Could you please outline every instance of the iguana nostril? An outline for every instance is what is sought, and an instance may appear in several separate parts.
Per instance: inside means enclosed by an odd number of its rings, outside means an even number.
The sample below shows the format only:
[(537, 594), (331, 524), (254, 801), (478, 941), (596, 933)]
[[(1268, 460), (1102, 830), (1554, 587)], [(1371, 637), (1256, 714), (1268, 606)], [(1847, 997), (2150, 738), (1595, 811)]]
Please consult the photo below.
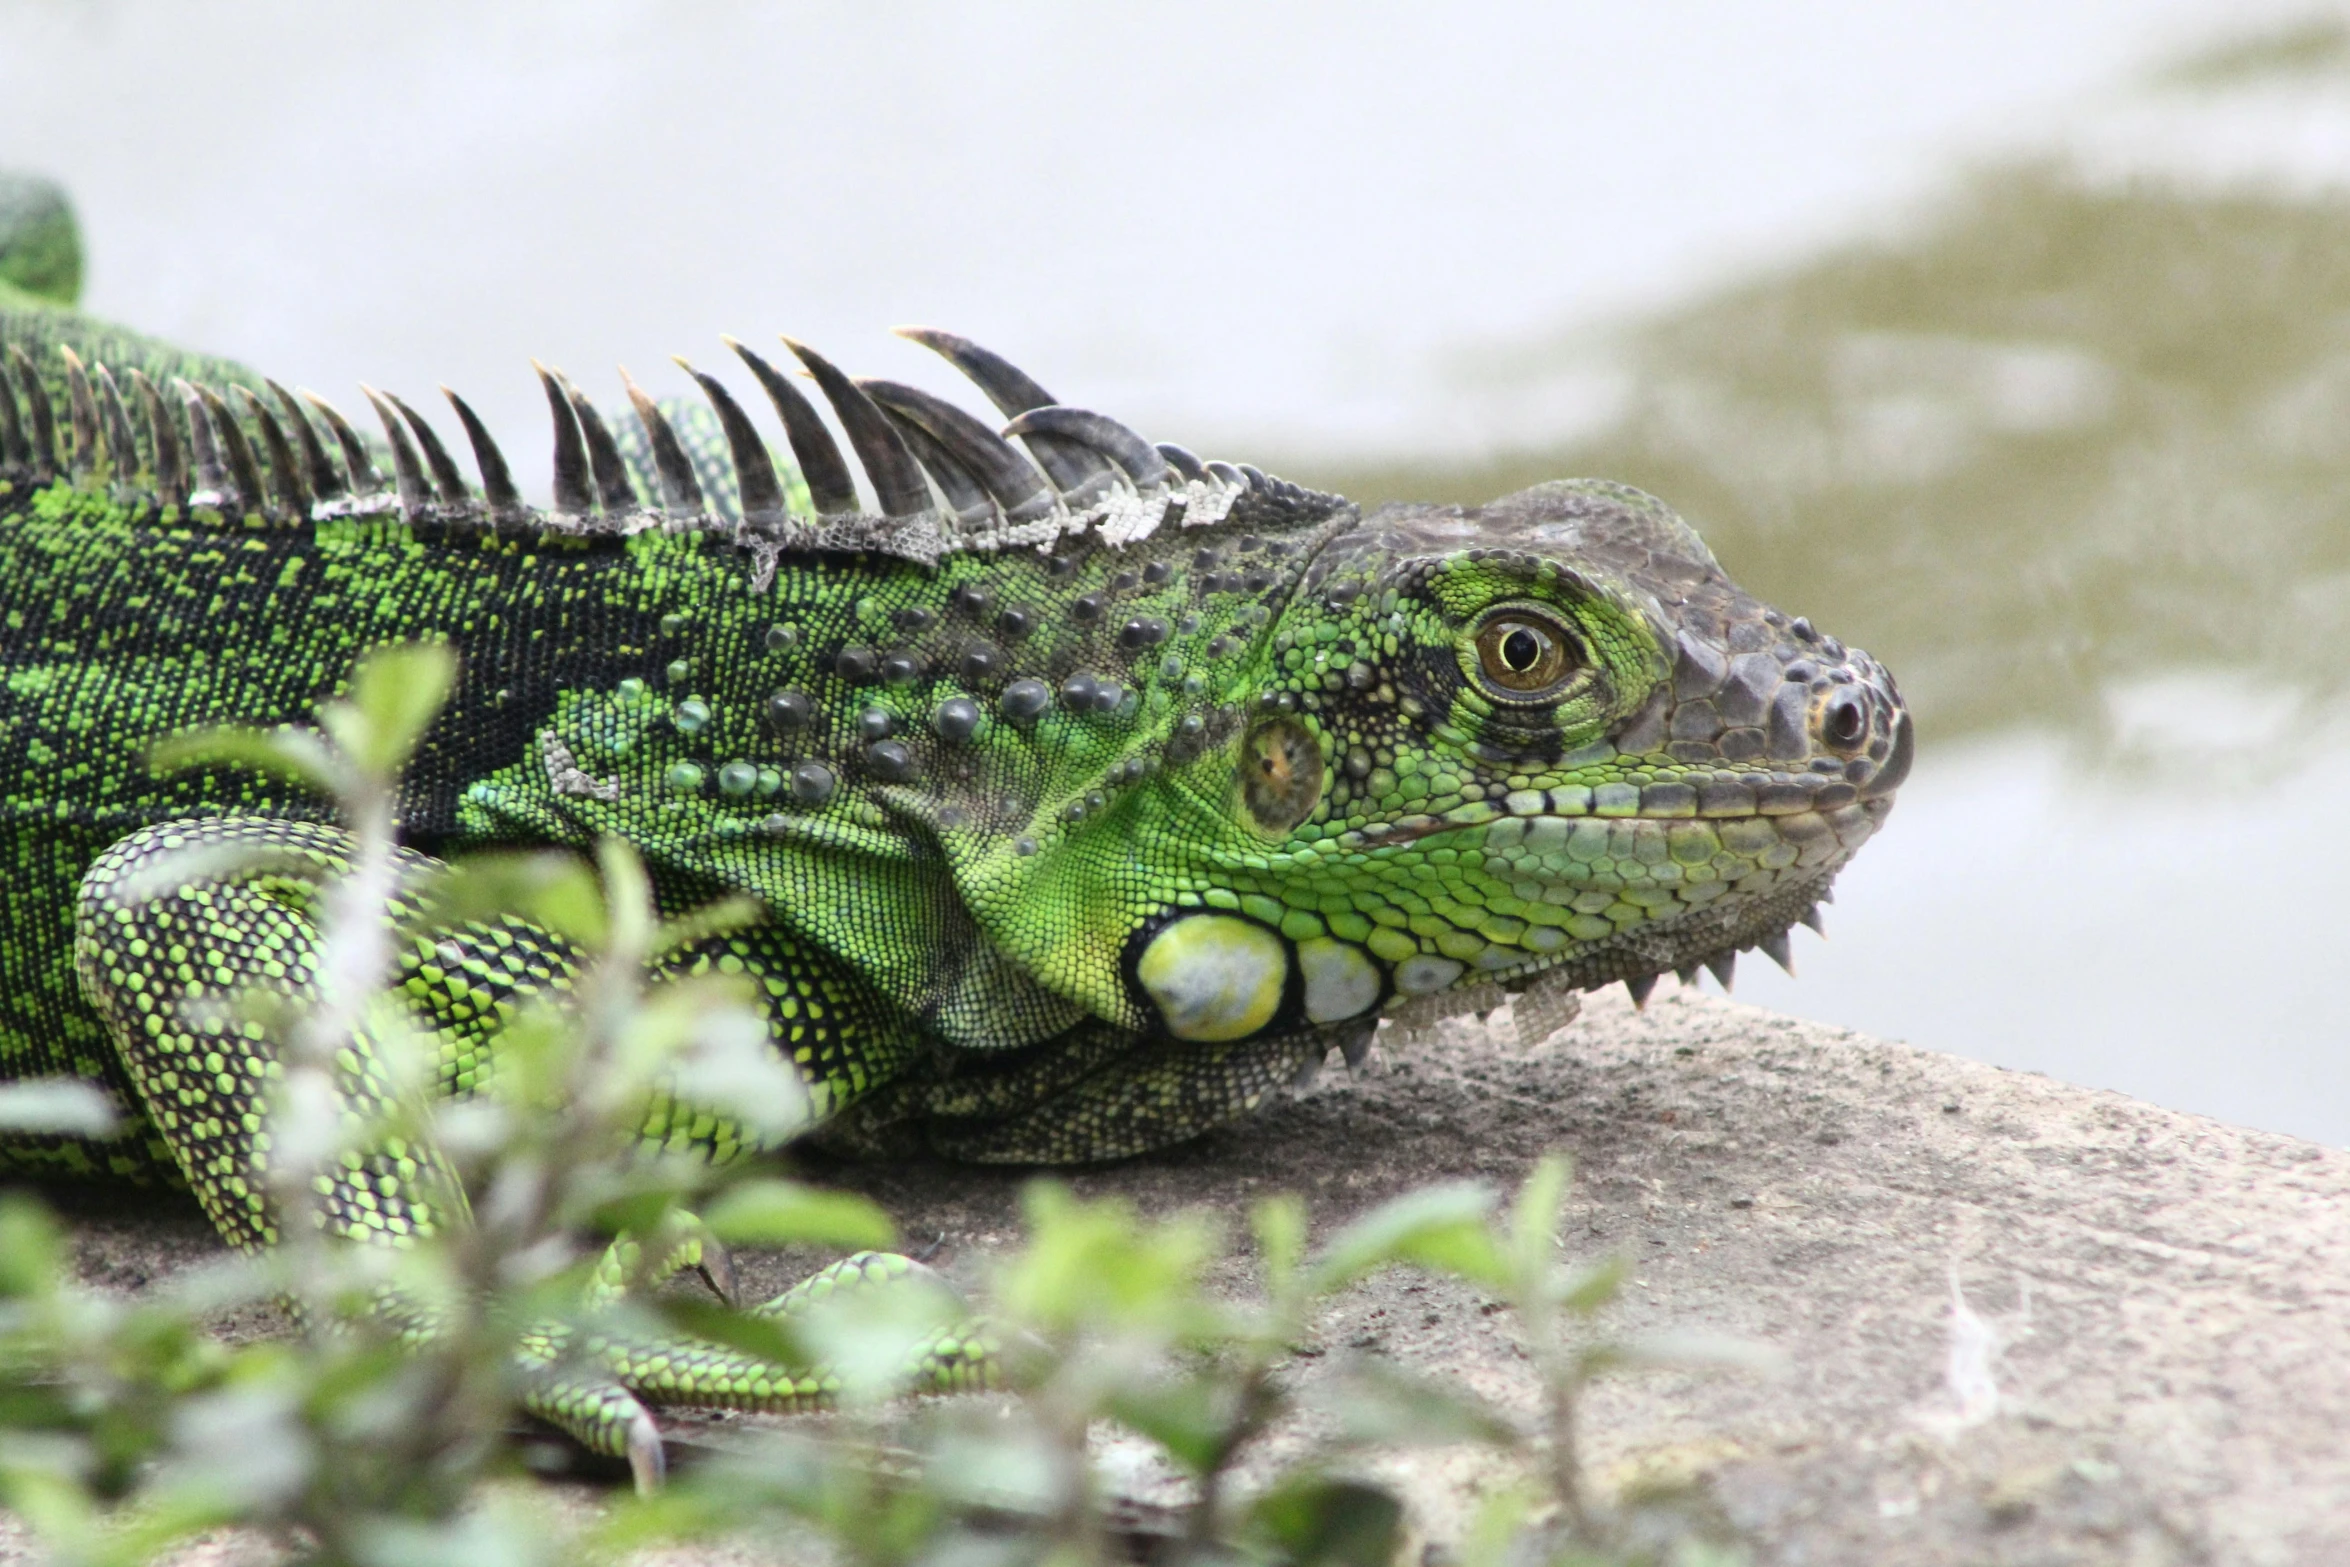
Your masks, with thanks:
[(1842, 693), (1828, 704), (1822, 715), (1820, 729), (1822, 739), (1830, 746), (1840, 750), (1854, 750), (1867, 738), (1869, 724), (1867, 709), (1861, 698), (1855, 693)]

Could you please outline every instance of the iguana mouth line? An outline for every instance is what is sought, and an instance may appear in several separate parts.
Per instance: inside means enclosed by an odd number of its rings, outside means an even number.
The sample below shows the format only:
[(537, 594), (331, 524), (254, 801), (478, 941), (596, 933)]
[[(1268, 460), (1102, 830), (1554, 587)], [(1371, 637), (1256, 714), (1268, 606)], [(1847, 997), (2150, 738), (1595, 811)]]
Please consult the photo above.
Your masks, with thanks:
[(1483, 831), (1506, 822), (1531, 823), (1544, 821), (1654, 824), (1665, 828), (1682, 824), (1722, 824), (1760, 820), (1783, 821), (1840, 807), (1809, 806), (1794, 812), (1766, 812), (1758, 810), (1722, 815), (1680, 816), (1572, 814), (1556, 812), (1498, 815), (1482, 821), (1448, 821), (1438, 818), (1423, 823), (1395, 824), (1375, 832), (1376, 823), (1359, 830), (1364, 851), (1410, 845), (1446, 833)]

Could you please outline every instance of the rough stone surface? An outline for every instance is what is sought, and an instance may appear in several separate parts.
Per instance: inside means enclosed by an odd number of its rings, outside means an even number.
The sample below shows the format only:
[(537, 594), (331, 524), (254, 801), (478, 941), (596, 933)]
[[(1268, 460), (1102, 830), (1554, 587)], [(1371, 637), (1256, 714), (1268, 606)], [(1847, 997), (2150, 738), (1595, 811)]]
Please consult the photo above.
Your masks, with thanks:
[[(1448, 1024), (1247, 1123), (1165, 1156), (1068, 1177), (1081, 1193), (1124, 1193), (1154, 1213), (1197, 1203), (1238, 1215), (1261, 1193), (1301, 1191), (1324, 1229), (1416, 1184), (1466, 1175), (1510, 1187), (1547, 1147), (1572, 1152), (1580, 1174), (1561, 1239), (1571, 1253), (1621, 1252), (1635, 1271), (1612, 1325), (1627, 1331), (1701, 1327), (1777, 1346), (1792, 1368), (1779, 1380), (1663, 1374), (1606, 1384), (1589, 1404), (1584, 1441), (1601, 1484), (1698, 1472), (1763, 1564), (2316, 1564), (2350, 1555), (2350, 1154), (1670, 990), (1638, 1015), (1613, 991), (1552, 1041), (1520, 1049), (1507, 1022)], [(1400, 1272), (1371, 1281), (1333, 1306), (1306, 1375), (1349, 1353), (1377, 1353), (1459, 1376), (1508, 1408), (1529, 1409), (1529, 1380), (1502, 1315), (1460, 1288)], [(1020, 1173), (928, 1165), (821, 1172), (882, 1202), (947, 1271), (973, 1280), (1016, 1237)], [(195, 1210), (149, 1201), (80, 1201), (72, 1215), (84, 1277), (129, 1289), (214, 1254)], [(1493, 1472), (1474, 1454), (1435, 1454), (1397, 1463), (1427, 1539), (1446, 1539)], [(2005, 1341), (1968, 1407), (1951, 1377), (1954, 1278), (1972, 1312)], [(763, 1293), (788, 1284), (788, 1258), (745, 1257), (746, 1287)], [(235, 1541), (214, 1541), (202, 1559), (239, 1559)]]

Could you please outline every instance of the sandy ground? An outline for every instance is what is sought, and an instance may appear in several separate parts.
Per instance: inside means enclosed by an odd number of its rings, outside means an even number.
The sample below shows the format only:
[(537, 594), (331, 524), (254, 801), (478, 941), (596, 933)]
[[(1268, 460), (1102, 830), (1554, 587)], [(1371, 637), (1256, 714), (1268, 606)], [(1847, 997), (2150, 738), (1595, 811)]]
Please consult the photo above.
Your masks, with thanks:
[[(2316, 1564), (2350, 1559), (2350, 1154), (1745, 1008), (1667, 986), (1640, 1015), (1614, 990), (1552, 1040), (1522, 1048), (1509, 1021), (1456, 1020), (1243, 1124), (1171, 1154), (1070, 1177), (1081, 1193), (1123, 1193), (1153, 1213), (1197, 1203), (1239, 1215), (1261, 1193), (1300, 1191), (1324, 1230), (1413, 1185), (1462, 1176), (1511, 1187), (1546, 1148), (1570, 1151), (1580, 1173), (1561, 1238), (1571, 1251), (1623, 1254), (1635, 1273), (1612, 1323), (1627, 1331), (1699, 1327), (1777, 1346), (1792, 1369), (1780, 1379), (1664, 1373), (1608, 1384), (1590, 1401), (1585, 1442), (1603, 1482), (1693, 1470), (1750, 1541), (1755, 1562), (1797, 1564)], [(1306, 1375), (1348, 1353), (1373, 1352), (1457, 1375), (1504, 1406), (1527, 1409), (1532, 1389), (1507, 1324), (1469, 1291), (1400, 1272), (1371, 1281), (1333, 1304)], [(949, 1274), (971, 1277), (1016, 1236), (1020, 1173), (928, 1165), (825, 1173), (878, 1199)], [(72, 1213), (80, 1266), (91, 1282), (131, 1289), (214, 1252), (192, 1207), (155, 1211), (91, 1200)], [(1442, 1453), (1397, 1464), (1423, 1540), (1447, 1540), (1493, 1475), (1482, 1458)], [(1952, 1381), (1953, 1281), (2002, 1346), (1965, 1389)], [(786, 1258), (741, 1259), (754, 1295), (789, 1284)], [(0, 1530), (1, 1559), (23, 1537)]]

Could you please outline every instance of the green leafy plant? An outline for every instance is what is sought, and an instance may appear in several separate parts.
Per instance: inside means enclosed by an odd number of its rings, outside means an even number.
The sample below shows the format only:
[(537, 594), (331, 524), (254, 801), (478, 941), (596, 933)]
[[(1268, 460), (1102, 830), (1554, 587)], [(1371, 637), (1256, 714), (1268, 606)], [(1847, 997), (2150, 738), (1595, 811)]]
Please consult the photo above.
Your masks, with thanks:
[[(920, 1271), (810, 1295), (787, 1314), (751, 1316), (687, 1294), (643, 1291), (700, 1240), (854, 1250), (889, 1246), (889, 1221), (863, 1199), (645, 1150), (636, 1135), (653, 1095), (723, 1107), (780, 1140), (807, 1115), (802, 1085), (770, 1052), (749, 998), (718, 978), (647, 985), (649, 959), (758, 916), (739, 901), (663, 922), (634, 853), (607, 842), (592, 866), (559, 854), (487, 856), (418, 884), (395, 850), (395, 778), (453, 680), (446, 650), (407, 646), (374, 654), (312, 730), (206, 732), (163, 748), (158, 763), (256, 766), (303, 779), (338, 802), (356, 847), (327, 897), (319, 984), (303, 1015), (272, 1019), (293, 1045), (268, 1108), (282, 1243), (121, 1300), (73, 1283), (56, 1219), (32, 1196), (0, 1199), (0, 1495), (66, 1563), (136, 1564), (203, 1529), (243, 1525), (320, 1561), (377, 1565), (574, 1559), (702, 1536), (790, 1530), (863, 1567), (979, 1559), (1092, 1565), (1131, 1557), (1379, 1567), (1400, 1549), (1405, 1509), (1362, 1465), (1365, 1454), (1415, 1444), (1483, 1443), (1517, 1473), (1458, 1547), (1461, 1564), (1723, 1560), (1701, 1531), (1660, 1529), (1590, 1496), (1576, 1442), (1581, 1394), (1593, 1377), (1644, 1364), (1754, 1364), (1752, 1351), (1716, 1343), (1616, 1341), (1592, 1329), (1624, 1277), (1620, 1263), (1564, 1264), (1554, 1237), (1568, 1166), (1544, 1159), (1504, 1211), (1487, 1189), (1458, 1183), (1411, 1192), (1351, 1222), (1315, 1251), (1301, 1201), (1272, 1197), (1249, 1215), (1258, 1295), (1237, 1300), (1209, 1284), (1226, 1239), (1197, 1212), (1147, 1221), (1123, 1201), (1082, 1202), (1051, 1180), (1027, 1188), (1027, 1240), (991, 1272), (986, 1324)], [(515, 1431), (532, 1378), (552, 1374), (575, 1335), (684, 1332), (819, 1373), (839, 1412), (818, 1422), (749, 1428), (722, 1452), (587, 1521), (563, 1522), (519, 1476)], [(1529, 1430), (1460, 1388), (1372, 1359), (1334, 1369), (1314, 1392), (1323, 1436), (1275, 1464), (1259, 1460), (1269, 1434), (1303, 1411), (1296, 1356), (1327, 1304), (1376, 1270), (1400, 1265), (1461, 1279), (1514, 1310), (1543, 1399)], [(521, 912), (590, 956), (567, 1000), (513, 1018), (488, 1087), (459, 1101), (430, 1093), (434, 1055), (386, 984), (398, 946), (438, 927)], [(312, 1218), (320, 1171), (386, 1139), (440, 1155), (465, 1218), (396, 1246), (333, 1242)], [(907, 1400), (908, 1366), (943, 1333), (980, 1334), (995, 1347), (1003, 1392), (973, 1399)], [(85, 1084), (46, 1081), (0, 1089), (0, 1124), (103, 1131), (112, 1107)], [(1180, 1500), (1138, 1510), (1104, 1478), (1100, 1445), (1120, 1432), (1163, 1464)], [(338, 1046), (360, 1031), (380, 1053), (390, 1086), (364, 1114), (337, 1107), (330, 1077)], [(266, 1299), (292, 1307), (292, 1335), (230, 1346), (203, 1331), (220, 1310)], [(157, 870), (159, 886), (240, 867), (190, 854)]]

